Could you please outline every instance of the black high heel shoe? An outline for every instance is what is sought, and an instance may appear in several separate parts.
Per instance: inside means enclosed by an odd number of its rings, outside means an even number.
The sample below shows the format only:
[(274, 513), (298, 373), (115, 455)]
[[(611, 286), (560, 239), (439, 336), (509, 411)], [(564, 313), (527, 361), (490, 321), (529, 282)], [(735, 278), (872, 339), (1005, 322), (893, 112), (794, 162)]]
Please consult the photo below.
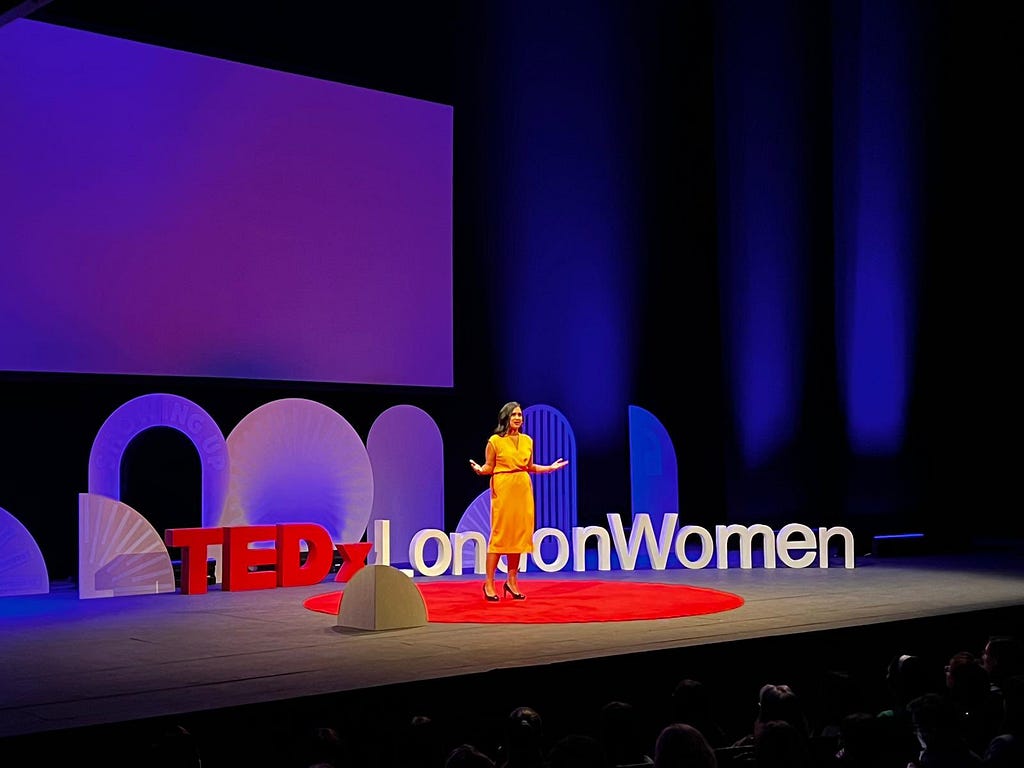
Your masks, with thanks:
[(499, 595), (495, 594), (492, 595), (487, 593), (486, 585), (487, 584), (483, 585), (483, 589), (485, 600), (493, 602), (499, 601), (500, 598)]
[(503, 588), (504, 593), (511, 596), (515, 600), (522, 600), (526, 599), (526, 595), (513, 591), (507, 582), (505, 582)]

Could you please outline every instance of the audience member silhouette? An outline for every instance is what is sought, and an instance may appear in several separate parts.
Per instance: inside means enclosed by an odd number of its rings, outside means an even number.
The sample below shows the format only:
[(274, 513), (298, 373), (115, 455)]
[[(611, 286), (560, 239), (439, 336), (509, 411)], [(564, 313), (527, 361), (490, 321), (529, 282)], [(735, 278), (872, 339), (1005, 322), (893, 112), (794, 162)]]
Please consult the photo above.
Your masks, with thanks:
[(780, 720), (790, 723), (805, 741), (810, 736), (810, 730), (801, 700), (788, 684), (765, 684), (760, 688), (758, 698), (758, 710), (751, 732), (735, 742), (733, 746), (753, 746), (759, 732), (767, 722)]
[(867, 701), (861, 682), (848, 672), (828, 669), (816, 676), (817, 686), (809, 712), (811, 736), (831, 740), (834, 748), (832, 754), (838, 747), (838, 737), (842, 721), (847, 715), (868, 711)]
[(595, 737), (584, 734), (570, 734), (557, 739), (547, 754), (546, 764), (547, 768), (613, 768), (603, 744)]
[(969, 768), (982, 765), (982, 757), (971, 750), (961, 730), (956, 711), (946, 697), (936, 693), (927, 693), (909, 702), (907, 708), (910, 715), (912, 726), (921, 748), (918, 757), (908, 764), (908, 768)]
[(200, 748), (192, 732), (182, 725), (178, 724), (173, 724), (162, 729), (148, 745), (147, 754), (143, 762), (147, 765), (156, 768), (200, 768), (201, 764)]
[(597, 721), (598, 732), (596, 736), (601, 742), (611, 765), (617, 768), (642, 768), (653, 765), (653, 758), (647, 753), (645, 733), (639, 714), (631, 703), (619, 701), (609, 701), (601, 708)]
[(988, 674), (990, 687), (990, 712), (1002, 713), (1002, 688), (1004, 679), (1024, 673), (1024, 649), (1019, 638), (1012, 635), (991, 635), (987, 640), (981, 655), (981, 663)]
[(804, 683), (811, 692), (810, 698), (803, 698), (803, 708), (808, 718), (810, 762), (815, 765), (832, 765), (840, 748), (840, 733), (843, 720), (847, 715), (866, 712), (868, 708), (864, 691), (860, 682), (848, 672), (828, 669), (812, 674), (812, 678)]
[(988, 674), (977, 658), (969, 651), (961, 651), (951, 657), (945, 669), (946, 679), (946, 694), (957, 715), (960, 727), (972, 750), (979, 754), (983, 754), (990, 740), (995, 736), (1001, 712), (996, 713), (990, 705), (990, 690)]
[(1024, 764), (1024, 675), (1005, 677), (1002, 682), (1001, 695), (1003, 707), (1003, 715), (996, 729), (996, 735), (991, 739), (984, 752), (985, 765), (994, 768), (1021, 768)]
[(1024, 674), (1024, 644), (1019, 637), (1011, 635), (996, 635), (989, 637), (983, 650), (981, 658), (982, 665), (988, 673), (991, 685), (999, 689), (1006, 678)]
[[(765, 684), (758, 691), (756, 716), (749, 734), (730, 743), (718, 721), (710, 692), (702, 682), (688, 677), (677, 681), (668, 702), (668, 723), (659, 723), (664, 713), (645, 719), (630, 701), (608, 699), (582, 732), (547, 733), (537, 709), (519, 706), (486, 727), (497, 736), (492, 749), (478, 749), (470, 722), (465, 733), (443, 733), (434, 718), (422, 714), (393, 724), (375, 720), (361, 740), (393, 746), (392, 752), (352, 751), (335, 728), (319, 724), (293, 730), (288, 717), (259, 732), (241, 734), (252, 751), (236, 751), (229, 719), (201, 757), (197, 740), (186, 727), (172, 722), (130, 731), (118, 757), (157, 768), (214, 768), (236, 764), (290, 768), (349, 768), (358, 764), (378, 768), (743, 768), (1024, 768), (1024, 673), (1007, 674), (1024, 663), (1016, 637), (994, 634), (988, 638), (982, 658), (963, 650), (950, 655), (943, 679), (940, 654), (929, 651), (934, 662), (908, 653), (894, 656), (869, 697), (864, 686), (846, 673), (809, 670), (813, 707), (788, 684)], [(820, 674), (822, 686), (816, 697), (813, 678)], [(986, 703), (999, 705), (981, 720)]]
[(444, 768), (495, 768), (495, 760), (472, 744), (464, 743), (453, 748), (447, 756), (444, 762)]
[(499, 768), (543, 768), (546, 760), (547, 744), (541, 716), (534, 708), (524, 706), (514, 708), (505, 719), (501, 741), (499, 745), (496, 763)]
[(717, 706), (708, 687), (700, 680), (688, 677), (679, 680), (671, 693), (669, 703), (669, 723), (686, 723), (698, 728), (714, 749), (727, 746), (734, 740), (729, 738), (717, 715)]
[(705, 737), (697, 728), (685, 723), (674, 723), (664, 727), (657, 736), (655, 743), (654, 768), (719, 768), (715, 751)]
[(907, 740), (895, 738), (896, 719), (889, 717), (881, 717), (868, 712), (854, 712), (843, 717), (840, 723), (838, 748), (833, 764), (842, 768), (906, 768), (908, 761), (915, 757), (917, 750), (908, 751), (905, 747)]
[(885, 683), (891, 698), (889, 709), (884, 710), (879, 714), (901, 716), (910, 701), (927, 693), (939, 693), (943, 688), (943, 681), (940, 674), (942, 670), (936, 670), (921, 656), (910, 654), (900, 654), (893, 657), (886, 670)]
[(352, 757), (346, 754), (345, 746), (340, 732), (334, 727), (326, 725), (313, 725), (309, 727), (301, 729), (297, 736), (293, 750), (289, 757), (288, 763), (299, 768), (308, 768), (330, 766), (334, 768), (342, 768), (344, 759)]
[(885, 674), (885, 684), (890, 697), (890, 706), (878, 713), (880, 717), (889, 717), (895, 720), (893, 731), (897, 738), (902, 738), (903, 742), (902, 749), (906, 754), (913, 755), (919, 751), (919, 745), (914, 733), (908, 708), (909, 702), (927, 693), (937, 694), (944, 689), (940, 668), (935, 674), (930, 666), (921, 656), (910, 654), (898, 654), (891, 659)]
[(395, 745), (397, 750), (395, 761), (395, 768), (440, 768), (450, 752), (440, 725), (431, 717), (423, 714), (411, 717), (405, 724)]
[(786, 720), (768, 720), (761, 723), (755, 735), (753, 747), (753, 757), (756, 768), (810, 768), (811, 760), (807, 735)]

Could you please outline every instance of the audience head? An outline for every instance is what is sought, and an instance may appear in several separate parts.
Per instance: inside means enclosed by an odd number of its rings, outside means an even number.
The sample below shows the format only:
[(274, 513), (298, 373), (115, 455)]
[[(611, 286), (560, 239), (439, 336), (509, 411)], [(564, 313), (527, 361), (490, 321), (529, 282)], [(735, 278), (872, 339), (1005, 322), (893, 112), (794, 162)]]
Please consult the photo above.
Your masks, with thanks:
[(955, 653), (951, 656), (947, 664), (946, 670), (947, 674), (952, 668), (961, 664), (973, 662), (980, 664), (980, 658), (969, 651), (964, 650)]
[(339, 732), (334, 727), (323, 725), (314, 725), (305, 729), (299, 734), (296, 754), (297, 763), (303, 766), (334, 766), (334, 768), (341, 768), (342, 761), (346, 755), (345, 745)]
[(921, 656), (908, 654), (901, 654), (896, 656), (891, 660), (886, 673), (886, 681), (895, 700), (894, 705), (897, 710), (906, 706), (909, 701), (926, 693), (935, 693), (938, 689), (938, 685), (929, 666)]
[(495, 764), (491, 757), (471, 744), (464, 743), (451, 750), (444, 761), (444, 768), (494, 768)]
[(717, 759), (714, 749), (700, 731), (691, 725), (683, 723), (674, 723), (662, 729), (655, 741), (654, 768), (717, 768)]
[(941, 756), (963, 756), (969, 751), (955, 710), (948, 698), (936, 693), (927, 693), (910, 701), (907, 706), (914, 732), (922, 749), (930, 753), (930, 760), (938, 765)]
[(702, 681), (687, 677), (678, 681), (671, 694), (669, 705), (670, 722), (686, 723), (698, 728), (714, 747), (725, 746), (728, 740), (725, 732), (719, 724), (716, 714), (715, 703), (708, 688)]
[(399, 751), (398, 762), (404, 768), (412, 768), (416, 766), (429, 766), (433, 768), (442, 764), (446, 756), (444, 737), (437, 722), (431, 716), (420, 714), (412, 717), (406, 722), (399, 743), (395, 745)]
[(999, 685), (1006, 678), (1024, 673), (1024, 645), (1019, 637), (1008, 635), (996, 635), (988, 638), (981, 657), (982, 666), (986, 669), (993, 684)]
[(791, 723), (784, 720), (767, 720), (762, 723), (754, 738), (754, 755), (757, 768), (806, 768), (810, 765), (807, 736)]
[(809, 729), (801, 701), (797, 695), (789, 685), (783, 684), (766, 684), (759, 690), (759, 709), (755, 729), (755, 738), (760, 724), (779, 720), (787, 722), (799, 733), (805, 738), (809, 735)]
[(611, 768), (607, 753), (602, 743), (592, 736), (580, 734), (570, 734), (557, 740), (548, 753), (546, 762), (547, 768)]
[(1005, 678), (1002, 689), (1003, 719), (996, 736), (990, 740), (984, 756), (986, 768), (1019, 768), (1024, 765), (1024, 674)]
[(963, 651), (955, 654), (951, 657), (945, 669), (946, 689), (949, 696), (963, 707), (973, 708), (982, 706), (989, 693), (989, 679), (988, 674), (977, 658), (969, 652)]
[(707, 688), (701, 681), (690, 678), (682, 678), (676, 685), (671, 694), (671, 702), (672, 714), (677, 722), (691, 722), (689, 718), (702, 715), (707, 712), (710, 702)]
[(840, 765), (852, 768), (885, 768), (889, 766), (905, 767), (910, 759), (916, 754), (917, 750), (902, 750), (903, 740), (895, 738), (898, 726), (892, 717), (879, 717), (866, 711), (847, 714), (840, 722), (838, 759)]
[(1003, 720), (999, 729), (1005, 733), (1011, 733), (1024, 739), (1024, 674), (1008, 677), (1003, 682), (1002, 695), (1003, 711)]
[(850, 673), (845, 671), (826, 669), (820, 675), (815, 707), (808, 715), (812, 720), (811, 732), (817, 734), (837, 736), (842, 719), (848, 714), (865, 712), (869, 709), (862, 686), (862, 682)]
[(521, 706), (512, 710), (507, 717), (504, 724), (503, 741), (500, 749), (502, 753), (498, 763), (515, 768), (541, 765), (544, 761), (545, 746), (543, 724), (540, 714), (531, 707)]
[(624, 765), (643, 762), (647, 756), (640, 717), (633, 705), (622, 701), (609, 701), (600, 710), (597, 724), (601, 741), (612, 765)]
[(156, 737), (148, 746), (147, 764), (163, 768), (199, 768), (201, 764), (199, 747), (193, 734), (185, 727), (179, 724), (172, 724), (158, 733)]

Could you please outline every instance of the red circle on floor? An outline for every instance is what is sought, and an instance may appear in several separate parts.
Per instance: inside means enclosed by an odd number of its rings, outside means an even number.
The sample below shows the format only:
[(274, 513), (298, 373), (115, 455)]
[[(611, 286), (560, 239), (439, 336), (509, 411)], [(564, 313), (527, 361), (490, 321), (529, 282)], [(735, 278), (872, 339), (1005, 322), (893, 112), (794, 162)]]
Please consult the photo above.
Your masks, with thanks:
[[(744, 604), (743, 598), (731, 593), (710, 589), (671, 584), (619, 581), (585, 580), (533, 580), (521, 579), (519, 585), (527, 600), (514, 600), (507, 596), (496, 602), (485, 601), (481, 581), (445, 581), (420, 583), (416, 585), (423, 597), (429, 623), (567, 623), (645, 620), (701, 615), (731, 610)], [(305, 599), (304, 606), (313, 611), (337, 615), (343, 598), (343, 591), (336, 591)]]

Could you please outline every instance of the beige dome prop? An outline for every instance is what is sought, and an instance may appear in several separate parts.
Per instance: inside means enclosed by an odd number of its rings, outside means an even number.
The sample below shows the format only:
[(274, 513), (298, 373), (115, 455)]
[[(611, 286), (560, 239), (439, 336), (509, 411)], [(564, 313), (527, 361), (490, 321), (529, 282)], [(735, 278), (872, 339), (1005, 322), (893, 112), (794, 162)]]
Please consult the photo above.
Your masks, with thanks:
[(348, 582), (344, 590), (338, 613), (338, 626), (366, 630), (384, 630), (424, 626), (428, 622), (426, 606), (420, 591), (411, 578), (397, 568), (383, 565), (368, 565), (359, 570)]

